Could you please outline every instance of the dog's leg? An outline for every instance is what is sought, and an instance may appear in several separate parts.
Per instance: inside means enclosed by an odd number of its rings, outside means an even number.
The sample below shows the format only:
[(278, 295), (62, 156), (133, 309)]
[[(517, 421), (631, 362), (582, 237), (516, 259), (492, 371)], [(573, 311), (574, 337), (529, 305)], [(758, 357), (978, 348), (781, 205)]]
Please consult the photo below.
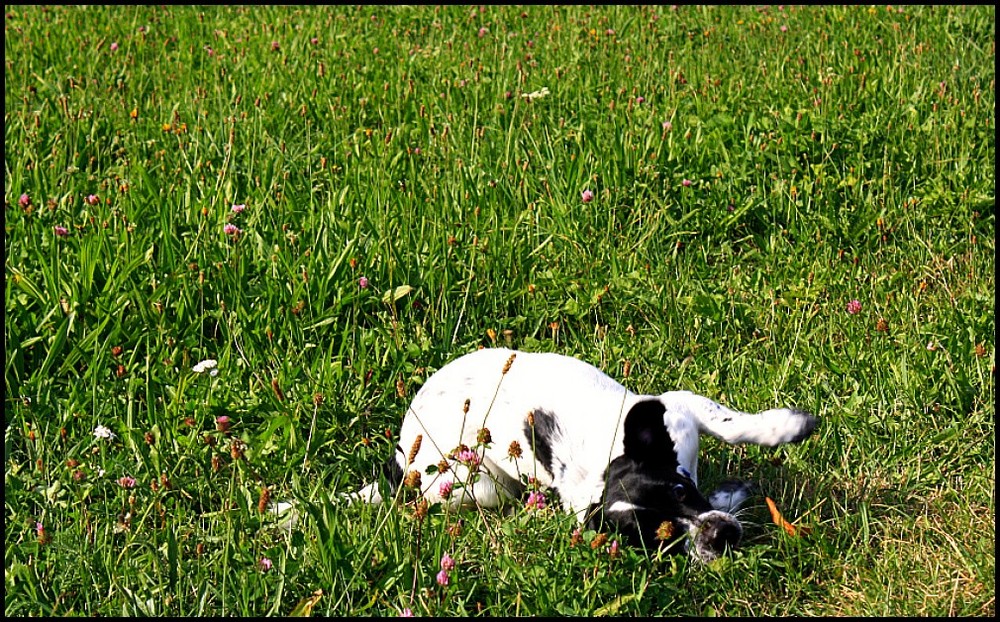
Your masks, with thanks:
[(737, 411), (717, 403), (710, 399), (687, 391), (678, 391), (662, 394), (660, 398), (666, 407), (686, 411), (697, 422), (699, 431), (710, 434), (730, 444), (750, 443), (767, 446), (774, 446), (785, 443), (802, 441), (812, 432), (818, 422), (814, 417), (806, 412), (787, 408), (776, 408), (754, 414)]

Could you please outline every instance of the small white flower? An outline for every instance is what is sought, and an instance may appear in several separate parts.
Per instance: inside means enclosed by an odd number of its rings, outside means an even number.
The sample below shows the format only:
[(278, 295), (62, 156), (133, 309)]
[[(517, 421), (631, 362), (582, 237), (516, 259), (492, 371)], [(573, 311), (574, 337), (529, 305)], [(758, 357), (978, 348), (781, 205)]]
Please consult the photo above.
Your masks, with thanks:
[(115, 438), (115, 433), (108, 428), (102, 425), (98, 425), (94, 430), (93, 435), (98, 438), (111, 439)]
[(525, 93), (520, 96), (530, 102), (543, 97), (547, 96), (550, 92), (547, 87), (542, 87), (540, 90), (529, 93)]
[(218, 374), (217, 363), (216, 359), (206, 359), (197, 363), (191, 370), (199, 374), (208, 371), (210, 375), (214, 377)]

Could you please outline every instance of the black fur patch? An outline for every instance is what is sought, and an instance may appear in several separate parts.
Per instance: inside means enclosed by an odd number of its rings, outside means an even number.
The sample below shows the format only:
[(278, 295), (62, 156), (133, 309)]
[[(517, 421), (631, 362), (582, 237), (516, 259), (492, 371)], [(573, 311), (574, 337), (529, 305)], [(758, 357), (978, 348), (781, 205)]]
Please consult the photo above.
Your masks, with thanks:
[[(381, 469), (381, 473), (387, 488), (386, 494), (383, 494), (383, 497), (388, 499), (395, 495), (402, 482), (403, 476), (403, 472), (394, 454), (383, 465)], [(401, 451), (399, 447), (397, 445), (397, 451)]]
[[(626, 416), (624, 427), (624, 453), (613, 460), (606, 470), (603, 503), (592, 507), (587, 527), (595, 530), (610, 529), (619, 533), (628, 544), (649, 549), (668, 544), (683, 535), (683, 528), (675, 519), (682, 518), (691, 519), (712, 509), (691, 480), (677, 472), (678, 463), (672, 440), (664, 424), (663, 417), (666, 408), (657, 400), (645, 400), (635, 404)], [(671, 522), (670, 537), (663, 541), (657, 541), (657, 531), (664, 522)], [(627, 511), (608, 511), (619, 502), (631, 506)]]
[[(522, 429), (529, 446), (536, 457), (548, 473), (550, 477), (555, 478), (555, 473), (557, 466), (554, 461), (552, 446), (555, 438), (563, 434), (554, 415), (542, 410), (534, 410), (533, 415), (534, 427), (526, 420)], [(565, 470), (565, 464), (560, 464), (560, 470)]]

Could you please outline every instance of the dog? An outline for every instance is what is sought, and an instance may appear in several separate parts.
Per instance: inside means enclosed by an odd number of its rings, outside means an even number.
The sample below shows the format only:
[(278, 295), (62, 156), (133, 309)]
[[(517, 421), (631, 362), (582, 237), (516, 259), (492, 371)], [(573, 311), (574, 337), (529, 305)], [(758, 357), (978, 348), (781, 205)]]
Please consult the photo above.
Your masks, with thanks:
[[(753, 414), (736, 411), (689, 391), (672, 391), (656, 395), (635, 394), (597, 368), (578, 359), (554, 353), (531, 353), (500, 348), (474, 351), (448, 363), (428, 378), (414, 397), (404, 417), (396, 451), (383, 468), (386, 496), (375, 481), (352, 495), (353, 499), (378, 504), (407, 485), (429, 502), (461, 506), (495, 507), (520, 499), (526, 490), (549, 492), (588, 529), (617, 532), (626, 544), (651, 550), (687, 551), (701, 561), (710, 561), (739, 543), (744, 529), (733, 514), (750, 495), (750, 485), (730, 480), (706, 498), (698, 489), (697, 461), (700, 433), (707, 433), (731, 444), (750, 443), (768, 446), (803, 441), (818, 423), (812, 415), (795, 409), (777, 408)], [(546, 499), (537, 492), (527, 500), (537, 507)]]

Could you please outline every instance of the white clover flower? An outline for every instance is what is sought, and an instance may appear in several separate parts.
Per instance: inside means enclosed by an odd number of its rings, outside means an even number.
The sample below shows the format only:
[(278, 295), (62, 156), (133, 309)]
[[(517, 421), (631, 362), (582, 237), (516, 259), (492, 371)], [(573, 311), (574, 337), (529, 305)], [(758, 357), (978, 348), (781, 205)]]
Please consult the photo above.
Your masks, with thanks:
[(94, 430), (93, 435), (98, 438), (111, 439), (115, 438), (115, 433), (108, 428), (102, 425), (98, 425)]
[(192, 371), (199, 374), (203, 373), (207, 371), (213, 377), (218, 374), (217, 361), (214, 359), (206, 359), (199, 362), (193, 366)]

